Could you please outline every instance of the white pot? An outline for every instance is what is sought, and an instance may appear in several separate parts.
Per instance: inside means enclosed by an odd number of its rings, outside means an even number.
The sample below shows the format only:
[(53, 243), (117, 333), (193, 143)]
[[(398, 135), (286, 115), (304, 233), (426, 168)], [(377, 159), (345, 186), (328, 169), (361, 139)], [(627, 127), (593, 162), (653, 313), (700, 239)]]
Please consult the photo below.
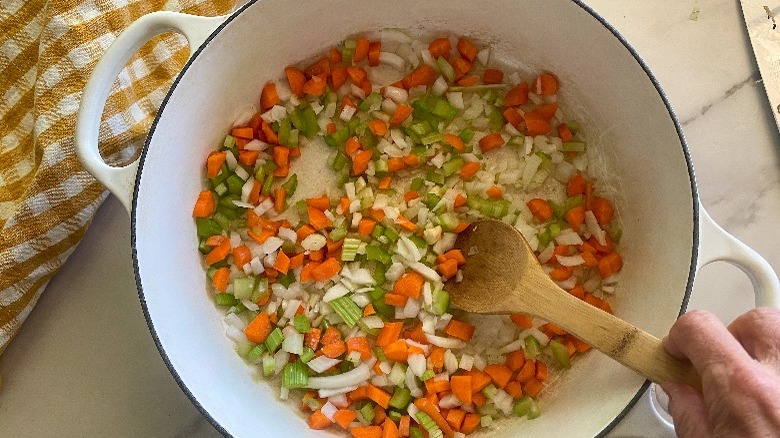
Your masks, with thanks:
[[(563, 85), (561, 98), (585, 129), (592, 143), (602, 150), (606, 181), (618, 190), (617, 206), (624, 224), (623, 252), (625, 265), (613, 305), (616, 315), (660, 338), (686, 308), (695, 272), (710, 261), (725, 259), (742, 267), (754, 281), (757, 305), (778, 306), (778, 281), (767, 262), (714, 224), (699, 203), (690, 159), (678, 121), (648, 68), (615, 30), (585, 5), (568, 0), (404, 1), (385, 2), (337, 0), (300, 2), (258, 0), (227, 17), (206, 18), (161, 12), (142, 17), (119, 36), (98, 64), (85, 90), (76, 130), (77, 151), (84, 166), (121, 200), (132, 216), (132, 248), (139, 293), (153, 337), (170, 370), (188, 396), (222, 433), (235, 436), (314, 436), (297, 409), (281, 403), (267, 385), (256, 378), (257, 372), (238, 356), (223, 331), (220, 313), (208, 297), (191, 210), (201, 186), (204, 159), (247, 105), (256, 104), (263, 84), (270, 79), (281, 79), (284, 66), (304, 60), (336, 44), (350, 34), (392, 26), (416, 32), (451, 31), (491, 43), (494, 56), (530, 71), (547, 70), (557, 73)], [(172, 30), (185, 34), (195, 52), (167, 95), (139, 160), (124, 168), (111, 168), (102, 161), (97, 148), (98, 128), (103, 105), (115, 77), (132, 54), (153, 35)], [(543, 415), (534, 421), (506, 420), (483, 436), (594, 436), (606, 433), (638, 399), (649, 384), (645, 379), (596, 352), (584, 356), (541, 400)], [(305, 154), (299, 162), (308, 166), (304, 179), (316, 180), (325, 160)]]

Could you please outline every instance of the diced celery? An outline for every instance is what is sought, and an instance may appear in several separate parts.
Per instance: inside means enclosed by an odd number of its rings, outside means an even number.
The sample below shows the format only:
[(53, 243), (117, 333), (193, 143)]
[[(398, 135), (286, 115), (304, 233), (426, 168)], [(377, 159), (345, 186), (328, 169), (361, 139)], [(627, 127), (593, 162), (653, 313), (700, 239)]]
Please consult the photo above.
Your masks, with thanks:
[(429, 121), (425, 120), (424, 121), (418, 122), (411, 125), (407, 128), (419, 136), (427, 134), (433, 131), (434, 129), (432, 125)]
[(429, 145), (436, 142), (444, 140), (443, 139), (443, 134), (442, 134), (438, 132), (431, 132), (420, 137), (420, 141), (425, 145)]
[(298, 357), (304, 364), (309, 362), (310, 360), (314, 358), (315, 354), (314, 350), (308, 346), (304, 346), (302, 354)]
[(549, 344), (548, 344), (552, 353), (553, 357), (558, 364), (559, 365), (564, 368), (571, 368), (571, 362), (569, 356), (567, 347), (564, 344), (557, 340), (551, 340)]
[(426, 195), (424, 203), (430, 209), (431, 209), (437, 205), (441, 200), (441, 196), (431, 192), (430, 192), (426, 194)]
[(215, 193), (219, 196), (223, 196), (224, 195), (228, 192), (228, 188), (226, 184), (222, 183), (218, 185), (213, 189)]
[(366, 245), (366, 256), (367, 260), (373, 260), (378, 262), (384, 265), (388, 265), (392, 262), (390, 254), (383, 248), (378, 246), (372, 245)]
[(455, 75), (455, 71), (453, 67), (440, 55), (436, 62), (437, 66), (444, 77), (450, 82), (454, 81)]
[(414, 191), (421, 189), (424, 183), (424, 182), (423, 178), (419, 177), (415, 177), (412, 181), (410, 185), (410, 190), (416, 190)]
[(410, 438), (424, 438), (424, 435), (421, 429), (415, 426), (411, 426), (409, 431), (410, 433)]
[(280, 284), (286, 288), (296, 281), (295, 275), (293, 271), (294, 270), (289, 270), (287, 274), (278, 275), (277, 280)]
[(335, 228), (330, 232), (328, 237), (334, 242), (338, 241), (342, 239), (346, 236), (347, 232), (346, 224), (342, 226)]
[(292, 125), (296, 129), (303, 131), (305, 130), (305, 124), (303, 120), (302, 113), (301, 109), (297, 108), (291, 112), (288, 116)]
[(433, 295), (432, 308), (435, 314), (442, 315), (447, 312), (447, 310), (449, 303), (449, 293), (443, 290), (437, 290)]
[(227, 135), (224, 140), (223, 143), (223, 147), (227, 148), (231, 148), (235, 146), (236, 142), (235, 139), (236, 138), (231, 135)]
[(411, 402), (413, 398), (411, 392), (408, 388), (396, 388), (389, 402), (389, 406), (393, 407), (400, 410), (406, 409), (406, 408)]
[(442, 438), (443, 434), (440, 428), (436, 424), (434, 420), (423, 411), (420, 411), (415, 414), (415, 417), (420, 425), (429, 432), (429, 438)]
[(296, 330), (300, 333), (308, 333), (311, 328), (311, 323), (308, 317), (304, 315), (296, 315), (293, 319), (293, 324)]
[(237, 304), (238, 300), (234, 296), (227, 293), (220, 293), (215, 295), (214, 294), (215, 303), (220, 306), (233, 306)]
[(224, 228), (228, 228), (230, 225), (230, 221), (227, 217), (220, 213), (215, 213), (212, 217), (220, 226)]
[(265, 342), (266, 347), (269, 352), (273, 353), (278, 349), (282, 342), (284, 338), (281, 330), (277, 326), (268, 336)]
[(577, 141), (573, 141), (569, 142), (564, 142), (561, 149), (565, 152), (585, 152), (587, 145), (585, 142)]
[(411, 235), (407, 237), (420, 249), (424, 251), (427, 251), (428, 247), (428, 245), (426, 241), (422, 237), (415, 235)]
[(263, 375), (266, 377), (272, 376), (275, 371), (275, 361), (273, 356), (267, 354), (263, 356), (262, 363)]
[(385, 229), (384, 236), (386, 237), (393, 243), (397, 241), (400, 235), (400, 232), (393, 227), (389, 226)]
[[(345, 238), (342, 247), (341, 261), (354, 261), (359, 247), (361, 242), (358, 238)], [(332, 240), (341, 240), (339, 239), (334, 239), (331, 237)], [(334, 234), (331, 232), (331, 236)], [(334, 232), (336, 231), (334, 228)]]
[(311, 107), (307, 107), (303, 112), (302, 117), (305, 125), (305, 129), (303, 133), (306, 137), (310, 139), (316, 136), (320, 132), (320, 128), (318, 122), (317, 117), (314, 111)]
[(238, 277), (233, 280), (233, 295), (239, 300), (251, 298), (255, 285), (255, 281), (254, 277), (248, 276), (244, 276), (242, 277)]
[(378, 224), (374, 226), (374, 228), (371, 233), (371, 237), (375, 239), (379, 239), (383, 235), (384, 231), (384, 227)]
[(267, 195), (269, 195), (273, 189), (274, 177), (273, 173), (269, 173), (266, 177), (266, 179), (263, 184), (261, 190), (262, 194)]
[(444, 231), (451, 231), (455, 230), (458, 226), (460, 222), (458, 218), (455, 214), (449, 212), (445, 212), (437, 216), (439, 223)]
[(292, 128), (292, 125), (289, 117), (286, 117), (280, 121), (280, 125), (278, 133), (278, 140), (280, 145), (288, 146), (290, 137), (290, 132)]
[(258, 344), (253, 347), (247, 354), (247, 358), (250, 362), (254, 363), (258, 363), (261, 359), (262, 355), (267, 351), (264, 344)]
[(371, 423), (373, 421), (375, 413), (374, 408), (372, 403), (367, 403), (358, 411), (360, 415), (367, 423)]
[(235, 174), (231, 174), (225, 181), (228, 188), (228, 193), (235, 194), (241, 194), (242, 188), (245, 183), (245, 181)]
[(208, 254), (212, 249), (212, 247), (206, 244), (207, 239), (205, 238), (201, 238), (199, 242), (198, 249), (202, 254)]
[(235, 206), (229, 208), (222, 205), (218, 202), (217, 209), (217, 213), (224, 215), (228, 220), (233, 220), (239, 218), (239, 213)]
[(296, 190), (298, 185), (298, 181), (297, 174), (293, 173), (288, 179), (281, 187), (285, 189), (285, 193), (288, 198), (293, 196)]
[(420, 380), (422, 381), (426, 381), (434, 377), (435, 375), (434, 371), (428, 369), (420, 376)]
[(351, 39), (345, 41), (341, 49), (342, 60), (347, 63), (351, 63), (353, 59), (356, 46), (356, 41)]
[(426, 172), (426, 174), (425, 178), (428, 180), (440, 185), (443, 185), (445, 182), (445, 177), (441, 174), (430, 170)]
[(300, 361), (295, 361), (284, 366), (282, 382), (282, 387), (289, 388), (305, 388), (308, 384), (308, 367)]
[(560, 234), (561, 230), (561, 226), (560, 224), (556, 222), (551, 222), (553, 223), (548, 224), (547, 228), (549, 232), (551, 239), (554, 239)]
[(197, 236), (201, 238), (207, 238), (213, 235), (221, 234), (223, 229), (215, 220), (207, 218), (196, 218), (196, 224)]
[(542, 248), (548, 246), (552, 239), (549, 228), (545, 228), (544, 231), (541, 232), (537, 234), (537, 237), (539, 241), (539, 247)]
[(465, 165), (465, 160), (459, 156), (458, 156), (444, 163), (442, 167), (442, 172), (443, 170), (445, 176), (449, 176), (459, 171)]
[(457, 135), (463, 140), (465, 144), (466, 143), (470, 142), (473, 138), (475, 134), (473, 130), (469, 128), (465, 128)]
[(403, 415), (400, 412), (392, 410), (387, 411), (387, 417), (391, 419), (392, 422), (398, 423)]
[(211, 186), (215, 187), (223, 183), (230, 173), (226, 164), (223, 164), (218, 174), (214, 177), (209, 179)]
[(457, 115), (459, 110), (453, 106), (445, 99), (437, 99), (432, 111), (433, 114), (448, 120), (454, 119)]
[(530, 360), (534, 360), (540, 355), (541, 351), (541, 346), (539, 342), (536, 338), (529, 334), (524, 340), (524, 351), (526, 358)]
[(529, 395), (525, 394), (513, 404), (513, 411), (516, 415), (520, 417), (528, 415), (530, 413), (535, 402)]
[(252, 293), (251, 300), (253, 302), (257, 302), (267, 294), (269, 293), (268, 277), (261, 277), (256, 281), (255, 286)]
[(374, 160), (375, 170), (375, 172), (378, 174), (388, 173), (389, 169), (388, 161), (384, 159)]
[(328, 303), (333, 310), (339, 315), (348, 327), (352, 328), (362, 316), (362, 309), (348, 296), (343, 296), (329, 302)]
[(232, 201), (240, 201), (241, 197), (237, 194), (228, 194), (220, 199), (218, 202), (218, 205), (228, 210), (236, 210), (238, 207)]
[(382, 102), (382, 98), (381, 93), (373, 92), (367, 96), (358, 106), (358, 110), (365, 112), (375, 110), (379, 108)]
[(614, 223), (606, 230), (612, 240), (616, 242), (619, 242), (622, 236), (622, 228)]

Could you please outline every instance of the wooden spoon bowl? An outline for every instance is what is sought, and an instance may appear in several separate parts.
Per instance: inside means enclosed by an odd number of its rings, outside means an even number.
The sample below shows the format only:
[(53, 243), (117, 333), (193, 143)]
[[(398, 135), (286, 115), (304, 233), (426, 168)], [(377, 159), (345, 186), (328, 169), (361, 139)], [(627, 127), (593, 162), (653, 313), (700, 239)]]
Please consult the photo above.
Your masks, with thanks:
[(474, 222), (470, 227), (459, 234), (455, 246), (461, 249), (468, 262), (462, 267), (463, 277), (459, 283), (452, 278), (446, 283), (452, 305), (469, 312), (484, 314), (522, 313), (536, 316), (557, 325), (613, 359), (645, 376), (654, 382), (677, 381), (684, 382), (701, 391), (701, 378), (689, 362), (682, 361), (668, 354), (657, 338), (621, 319), (582, 301), (562, 289), (545, 273), (527, 242), (519, 231), (505, 222), (487, 219)]

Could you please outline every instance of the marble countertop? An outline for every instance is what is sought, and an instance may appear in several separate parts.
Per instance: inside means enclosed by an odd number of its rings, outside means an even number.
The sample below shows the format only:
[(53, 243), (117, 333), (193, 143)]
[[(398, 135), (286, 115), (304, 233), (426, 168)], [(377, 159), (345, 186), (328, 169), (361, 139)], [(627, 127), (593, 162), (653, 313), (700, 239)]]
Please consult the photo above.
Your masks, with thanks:
[[(0, 374), (3, 378), (0, 394), (0, 435), (22, 437), (100, 436), (211, 437), (219, 436), (177, 386), (155, 348), (140, 307), (132, 271), (129, 218), (118, 201), (111, 196), (99, 210), (89, 231), (62, 270), (53, 278), (24, 327), (0, 359)], [(743, 22), (739, 2), (723, 0), (657, 0), (631, 3), (620, 0), (587, 0), (588, 4), (611, 23), (641, 55), (661, 84), (683, 126), (693, 160), (702, 203), (721, 226), (764, 256), (776, 270), (780, 272), (780, 230), (777, 219), (780, 215), (780, 137), (767, 101)], [(734, 266), (719, 263), (705, 267), (697, 276), (690, 307), (709, 309), (727, 323), (753, 306), (750, 281)], [(639, 436), (666, 437), (671, 434), (648, 415), (642, 401), (610, 435), (617, 437)]]

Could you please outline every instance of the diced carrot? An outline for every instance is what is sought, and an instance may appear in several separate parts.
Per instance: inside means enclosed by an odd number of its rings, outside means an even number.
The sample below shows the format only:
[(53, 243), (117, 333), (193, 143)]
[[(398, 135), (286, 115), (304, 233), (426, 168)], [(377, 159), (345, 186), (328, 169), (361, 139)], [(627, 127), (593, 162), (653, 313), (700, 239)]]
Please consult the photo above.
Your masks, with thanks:
[(229, 239), (223, 239), (220, 244), (212, 249), (207, 255), (204, 262), (208, 265), (211, 265), (220, 261), (224, 260), (231, 251), (231, 245)]
[(522, 116), (516, 109), (512, 107), (508, 107), (503, 113), (504, 119), (513, 126), (517, 128), (523, 120)]
[(505, 361), (506, 366), (513, 372), (517, 371), (521, 369), (525, 363), (525, 358), (523, 350), (517, 350), (507, 354)]
[(473, 413), (468, 413), (464, 419), (461, 426), (460, 432), (467, 435), (474, 432), (480, 424), (481, 420), (481, 415)]
[(532, 398), (536, 398), (544, 387), (543, 383), (535, 378), (531, 378), (530, 380), (523, 385), (523, 391), (532, 397)]
[(395, 111), (391, 119), (390, 126), (397, 126), (401, 124), (412, 114), (413, 110), (411, 106), (401, 104), (397, 106)]
[(516, 86), (509, 91), (504, 98), (504, 106), (516, 106), (525, 104), (528, 100), (528, 85), (526, 82), (522, 82)]
[(396, 425), (390, 418), (385, 418), (383, 423), (382, 430), (382, 438), (397, 438), (400, 436), (398, 427)]
[(319, 97), (325, 92), (326, 88), (326, 80), (319, 76), (314, 76), (306, 82), (303, 87), (303, 91), (307, 94)]
[(367, 399), (367, 392), (368, 386), (361, 386), (356, 389), (347, 393), (347, 398), (348, 396), (349, 401), (353, 402), (362, 401)]
[(465, 406), (472, 403), (472, 377), (469, 375), (457, 375), (450, 378), (450, 386), (453, 393)]
[(312, 270), (312, 274), (315, 280), (319, 282), (327, 280), (331, 278), (340, 272), (341, 266), (337, 259), (330, 257)]
[(593, 213), (600, 225), (605, 225), (609, 223), (613, 218), (614, 214), (614, 210), (612, 204), (607, 200), (603, 198), (596, 196), (593, 201)]
[(273, 159), (276, 164), (281, 167), (289, 164), (289, 148), (282, 146), (275, 146), (273, 149)]
[(275, 269), (285, 275), (286, 275), (290, 268), (290, 263), (291, 265), (290, 259), (284, 252), (280, 250), (277, 255), (277, 257), (273, 266)]
[(372, 354), (370, 345), (368, 339), (365, 337), (353, 337), (346, 340), (347, 354), (357, 350), (360, 354), (361, 360), (366, 360), (371, 358)]
[(354, 410), (346, 409), (339, 409), (333, 416), (334, 422), (338, 424), (341, 428), (346, 430), (351, 423), (355, 420), (357, 414)]
[(488, 190), (487, 188), (486, 193), (489, 197), (497, 199), (501, 199), (503, 197), (503, 193), (501, 189), (501, 188), (496, 185), (492, 185)]
[(306, 198), (306, 203), (308, 207), (314, 208), (322, 211), (326, 210), (330, 208), (330, 200), (326, 194), (319, 197)]
[(471, 339), (475, 330), (475, 327), (471, 325), (464, 322), (459, 321), (455, 319), (451, 319), (447, 325), (444, 330), (445, 333), (456, 338), (467, 341)]
[(374, 67), (378, 66), (380, 62), (381, 46), (381, 41), (374, 41), (369, 44), (368, 56), (369, 64), (370, 66)]
[(296, 232), (299, 241), (302, 241), (307, 237), (315, 232), (315, 230), (311, 225), (305, 224), (304, 223)]
[(280, 102), (280, 99), (275, 86), (275, 83), (271, 82), (267, 82), (264, 86), (261, 93), (261, 107), (263, 111), (267, 110), (275, 105)]
[(233, 255), (234, 263), (237, 267), (241, 268), (245, 265), (250, 262), (252, 257), (251, 252), (246, 245), (239, 245), (233, 249)]
[(380, 330), (375, 341), (375, 345), (379, 347), (385, 347), (391, 343), (396, 341), (399, 337), (403, 326), (403, 322), (387, 322)]
[(517, 399), (522, 397), (523, 393), (522, 388), (522, 383), (515, 381), (510, 381), (504, 389), (513, 399)]
[(528, 206), (531, 212), (536, 219), (541, 222), (545, 222), (551, 218), (553, 213), (552, 208), (549, 203), (545, 200), (540, 198), (535, 198), (527, 202), (527, 206)]
[(321, 350), (326, 357), (332, 358), (336, 358), (340, 356), (346, 352), (346, 346), (344, 342), (338, 341), (339, 342), (334, 342), (323, 346)]
[(585, 218), (585, 210), (583, 206), (579, 205), (568, 210), (565, 214), (565, 218), (575, 232), (584, 222)]
[(550, 277), (557, 281), (565, 281), (571, 277), (573, 273), (573, 267), (567, 266), (559, 266), (554, 269), (549, 273)]
[(226, 158), (227, 151), (219, 152), (215, 151), (210, 153), (207, 159), (207, 177), (212, 178), (216, 177), (219, 173)]
[(503, 389), (506, 385), (512, 378), (512, 370), (505, 366), (500, 364), (490, 364), (485, 367), (484, 372), (489, 375), (492, 381), (498, 386)]
[(407, 89), (420, 85), (424, 85), (429, 86), (434, 82), (438, 75), (438, 73), (431, 67), (427, 65), (422, 65), (413, 71), (402, 80), (403, 87)]
[(370, 235), (374, 228), (377, 222), (372, 219), (364, 218), (359, 221), (358, 227), (358, 234), (362, 236), (366, 236)]
[(405, 306), (409, 298), (408, 296), (403, 295), (395, 293), (386, 293), (384, 296), (385, 303), (391, 306), (397, 307), (401, 307)]
[(235, 137), (250, 140), (254, 138), (254, 130), (250, 127), (235, 127), (231, 129), (231, 135)]
[(202, 190), (199, 194), (194, 206), (193, 211), (193, 217), (200, 218), (204, 218), (210, 216), (214, 213), (216, 206), (216, 201), (213, 194), (210, 190)]
[(480, 391), (489, 384), (490, 384), (492, 380), (490, 376), (484, 372), (477, 369), (473, 369), (468, 373), (472, 378), (472, 385), (471, 389), (473, 394), (474, 394)]
[(230, 275), (231, 272), (229, 268), (225, 267), (216, 270), (212, 278), (212, 283), (215, 289), (220, 292), (225, 292), (227, 288)]
[(297, 96), (302, 98), (305, 94), (303, 88), (306, 81), (306, 78), (303, 72), (297, 68), (293, 66), (289, 66), (285, 68), (285, 72), (291, 91)]
[(283, 187), (279, 187), (274, 190), (274, 208), (276, 212), (280, 213), (285, 210), (286, 192)]
[(265, 242), (268, 238), (277, 234), (273, 231), (263, 229), (259, 235), (254, 232), (251, 230), (247, 231), (247, 235), (251, 238), (257, 242), (261, 244)]
[(368, 39), (362, 38), (357, 38), (356, 45), (353, 57), (353, 62), (357, 63), (361, 61), (367, 57), (369, 50), (370, 44)]
[(468, 228), (470, 224), (469, 222), (461, 221), (456, 227), (453, 231), (456, 233), (460, 233), (467, 229)]
[(368, 78), (366, 78), (359, 84), (358, 84), (360, 88), (361, 88), (365, 95), (369, 95), (371, 94), (373, 90), (373, 86)]
[(330, 425), (333, 422), (325, 416), (321, 411), (322, 410), (317, 410), (308, 418), (307, 423), (311, 429), (319, 430), (324, 429)]
[(398, 294), (413, 298), (419, 298), (425, 281), (421, 274), (414, 271), (411, 271), (403, 274), (396, 282), (393, 287), (392, 292)]
[(469, 41), (464, 37), (460, 37), (456, 46), (458, 51), (464, 58), (473, 63), (477, 56), (477, 48)]
[(461, 168), (459, 176), (463, 180), (468, 180), (472, 179), (481, 168), (480, 162), (468, 162)]
[(574, 346), (577, 352), (582, 353), (590, 350), (591, 348), (592, 347), (583, 341), (575, 337), (571, 337), (568, 339), (570, 339)]
[(570, 178), (567, 184), (567, 196), (573, 196), (585, 194), (587, 184), (584, 178), (581, 174), (577, 173)]
[(332, 221), (325, 215), (323, 211), (316, 208), (308, 207), (307, 210), (308, 211), (309, 223), (317, 230), (321, 230), (332, 226)]
[(390, 157), (388, 160), (388, 171), (391, 172), (395, 172), (403, 169), (407, 166), (406, 165), (403, 161), (403, 159), (398, 157)]
[(367, 397), (375, 402), (380, 406), (385, 409), (387, 409), (391, 396), (390, 394), (383, 390), (373, 385), (369, 384), (367, 391)]
[(473, 64), (469, 61), (461, 57), (454, 57), (450, 62), (452, 66), (455, 71), (455, 79), (456, 81), (460, 79), (470, 72), (471, 72), (473, 68)]
[(537, 92), (542, 95), (553, 95), (557, 93), (558, 87), (558, 80), (555, 76), (550, 73), (545, 72), (539, 75), (536, 79), (534, 83), (534, 87)]
[(386, 123), (382, 120), (378, 119), (374, 119), (369, 122), (368, 125), (369, 128), (372, 133), (377, 136), (384, 136), (388, 128)]
[(481, 392), (477, 392), (472, 394), (472, 402), (475, 406), (480, 407), (485, 405), (486, 401), (487, 401), (485, 396)]
[(383, 221), (386, 215), (385, 216), (384, 210), (380, 209), (369, 209), (369, 214), (372, 218), (378, 222), (379, 222)]
[(384, 353), (388, 360), (398, 362), (406, 362), (409, 353), (407, 344), (403, 339), (399, 339), (384, 347), (383, 348)]
[(551, 129), (549, 118), (546, 118), (535, 112), (529, 112), (524, 114), (524, 119), (526, 124), (527, 130), (527, 134), (531, 136), (544, 135), (548, 133)]
[(290, 264), (289, 268), (292, 269), (299, 267), (301, 267), (303, 264), (304, 259), (305, 255), (304, 253), (300, 253), (292, 257), (290, 257)]
[(429, 45), (429, 51), (433, 58), (436, 59), (441, 56), (445, 58), (445, 59), (449, 59), (450, 53), (452, 49), (451, 43), (448, 37), (442, 37), (433, 40)]
[(347, 67), (341, 66), (335, 66), (332, 71), (330, 76), (332, 85), (334, 90), (338, 90), (346, 81), (348, 76), (347, 71)]
[(392, 179), (390, 176), (386, 176), (381, 178), (378, 184), (378, 188), (381, 189), (389, 189), (392, 181)]
[(514, 313), (510, 314), (510, 318), (513, 323), (518, 326), (522, 328), (529, 328), (533, 327), (532, 317), (522, 314)]
[(429, 379), (425, 381), (426, 389), (428, 393), (438, 393), (450, 390), (450, 381), (446, 380), (441, 380)]
[(422, 330), (422, 325), (418, 324), (414, 329), (406, 331), (408, 332), (403, 336), (423, 345), (427, 345), (428, 343), (427, 339), (424, 332)]
[(353, 137), (348, 138), (345, 145), (345, 152), (350, 156), (362, 148), (362, 147), (356, 136), (351, 136)]
[(457, 84), (461, 86), (471, 86), (476, 85), (479, 81), (479, 77), (475, 75), (470, 75), (464, 77), (457, 81)]
[(418, 398), (414, 403), (416, 407), (431, 417), (436, 424), (448, 438), (452, 438), (454, 435), (454, 431), (441, 414), (435, 405), (425, 398)]
[(463, 194), (458, 193), (455, 198), (454, 201), (454, 208), (458, 208), (463, 206), (467, 204), (467, 200), (466, 196), (462, 195)]
[(563, 142), (568, 142), (572, 140), (573, 139), (573, 135), (567, 124), (563, 123), (562, 123), (558, 126), (557, 131), (559, 136)]
[[(585, 295), (585, 293), (584, 286), (580, 283), (578, 283), (568, 292), (572, 295), (580, 299), (584, 299)], [(590, 257), (596, 258), (591, 254), (589, 253), (582, 253), (583, 255), (586, 254)]]
[(601, 245), (595, 237), (594, 235), (586, 242), (598, 251), (598, 253), (606, 254), (611, 253), (614, 249), (614, 242), (608, 234), (605, 237), (605, 245)]
[(350, 432), (353, 438), (382, 438), (383, 429), (379, 426), (358, 426), (350, 428)]
[(516, 376), (516, 379), (518, 382), (525, 383), (529, 381), (534, 377), (536, 370), (535, 362), (532, 360), (527, 360)]
[(496, 69), (487, 68), (483, 73), (483, 84), (499, 84), (503, 82), (503, 71)]
[(419, 157), (414, 154), (410, 154), (403, 157), (404, 164), (407, 166), (415, 166), (419, 164)]
[(536, 364), (535, 378), (541, 382), (544, 382), (548, 380), (549, 374), (548, 367), (546, 363), (542, 361), (537, 361)]
[(358, 153), (354, 157), (352, 165), (352, 175), (355, 176), (361, 175), (367, 170), (369, 161), (370, 161), (374, 153), (370, 150), (365, 150)]
[(600, 275), (602, 278), (606, 278), (614, 274), (619, 271), (622, 267), (623, 263), (620, 254), (616, 252), (611, 252), (613, 253), (608, 254), (598, 261), (598, 266)]
[(321, 339), (321, 343), (324, 345), (329, 345), (329, 344), (341, 342), (342, 338), (341, 339), (341, 334), (337, 328), (333, 326), (329, 326), (326, 330)]
[(273, 144), (279, 144), (278, 137), (277, 133), (272, 129), (271, 125), (263, 120), (261, 123), (261, 130), (267, 142)]
[(486, 152), (491, 150), (502, 146), (505, 142), (503, 138), (500, 133), (493, 133), (481, 138), (479, 141), (479, 145), (482, 152)]
[(409, 437), (410, 433), (410, 427), (411, 419), (410, 415), (404, 415), (400, 418), (398, 427), (399, 429), (399, 435), (401, 438), (405, 438)]
[(458, 265), (456, 260), (449, 259), (437, 264), (437, 270), (445, 280), (454, 277), (457, 273)]
[(408, 231), (412, 231), (413, 232), (417, 230), (417, 225), (408, 219), (401, 215), (400, 215), (396, 218), (395, 223), (399, 225), (404, 229)]
[(465, 144), (461, 138), (454, 134), (449, 133), (445, 133), (443, 136), (444, 141), (451, 145), (452, 147), (461, 152), (466, 151)]
[(445, 349), (441, 347), (436, 346), (432, 346), (430, 351), (429, 358), (431, 363), (437, 370), (442, 368), (444, 365), (444, 361)]
[(247, 326), (245, 329), (245, 334), (248, 340), (254, 343), (258, 344), (265, 341), (268, 336), (271, 332), (273, 327), (269, 319), (268, 313), (262, 310)]
[(327, 57), (323, 57), (309, 66), (305, 70), (305, 74), (309, 77), (324, 75), (322, 76), (325, 77), (329, 75), (331, 71), (330, 61)]
[(557, 336), (561, 336), (566, 334), (566, 331), (559, 326), (553, 323), (546, 323), (539, 328), (543, 332), (551, 334), (550, 338)]
[(449, 260), (454, 260), (457, 262), (458, 266), (462, 266), (466, 263), (466, 259), (462, 252), (460, 248), (456, 248), (446, 252), (446, 253), (442, 255), (444, 259)]
[(332, 47), (329, 51), (329, 59), (332, 64), (338, 64), (342, 62), (342, 56), (341, 51), (334, 47)]
[(466, 415), (466, 411), (456, 408), (449, 411), (446, 416), (446, 420), (451, 427), (456, 431), (459, 431), (464, 420)]

